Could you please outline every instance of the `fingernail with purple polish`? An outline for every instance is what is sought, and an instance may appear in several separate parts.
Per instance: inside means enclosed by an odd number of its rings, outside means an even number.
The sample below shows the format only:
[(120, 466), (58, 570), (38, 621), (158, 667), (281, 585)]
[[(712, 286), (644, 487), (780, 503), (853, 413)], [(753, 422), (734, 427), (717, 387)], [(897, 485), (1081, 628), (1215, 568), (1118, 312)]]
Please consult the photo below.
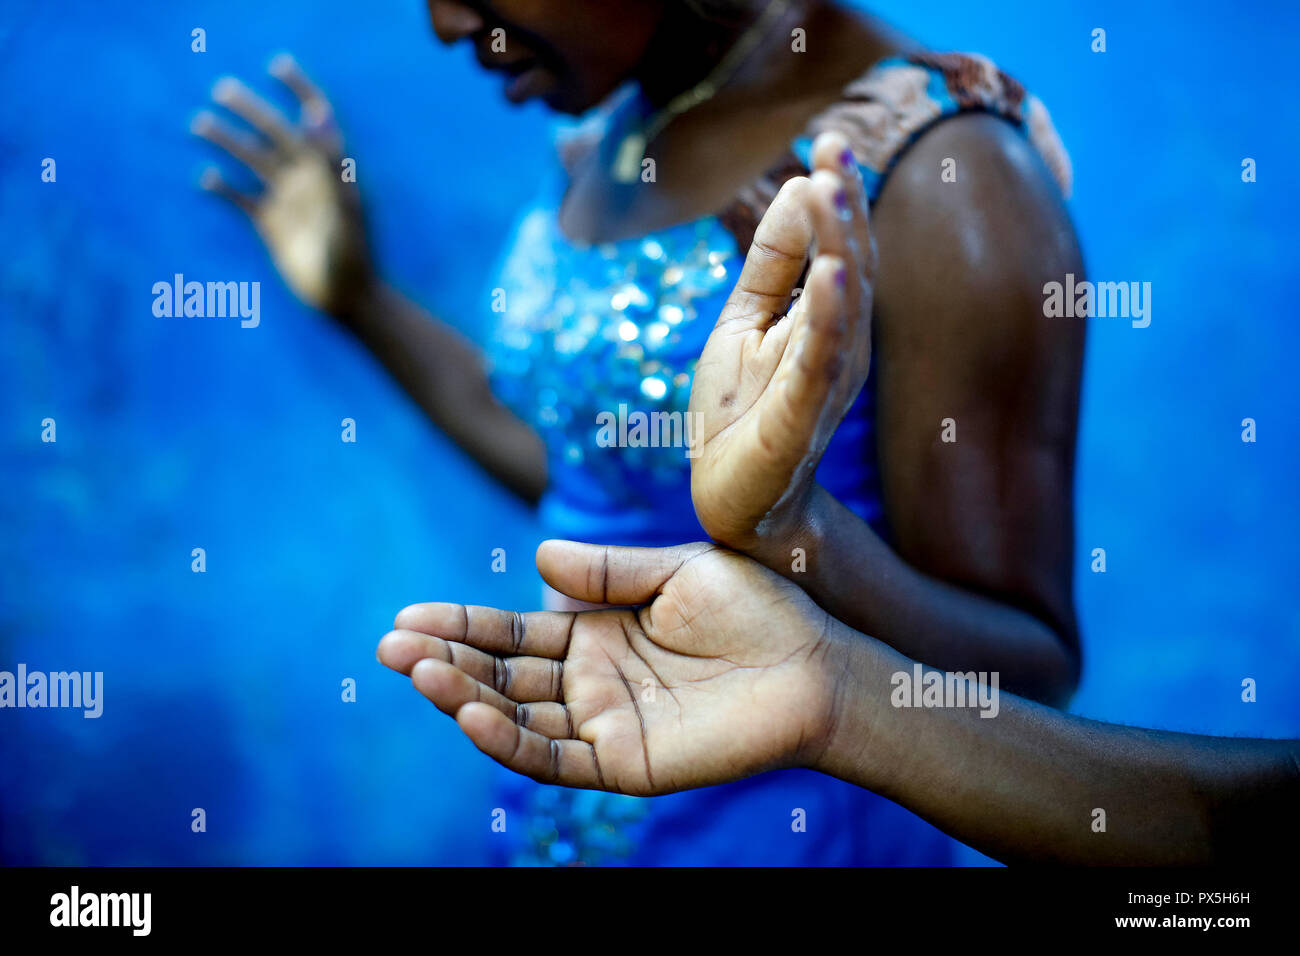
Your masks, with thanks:
[(838, 190), (835, 195), (834, 199), (835, 207), (841, 219), (847, 221), (852, 218), (852, 211), (849, 205), (846, 194), (843, 190)]
[(843, 167), (847, 169), (852, 168), (855, 164), (854, 156), (851, 150), (846, 148), (840, 153), (840, 161)]
[(841, 289), (846, 285), (846, 272), (844, 267), (842, 265), (836, 269), (835, 278), (836, 283)]

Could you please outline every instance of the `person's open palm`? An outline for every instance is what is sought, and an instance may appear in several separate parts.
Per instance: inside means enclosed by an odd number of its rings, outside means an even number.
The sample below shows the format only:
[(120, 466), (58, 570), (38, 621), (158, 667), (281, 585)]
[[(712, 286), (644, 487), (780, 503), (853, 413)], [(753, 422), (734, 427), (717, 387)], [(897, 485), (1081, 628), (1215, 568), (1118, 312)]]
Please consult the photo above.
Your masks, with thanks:
[[(762, 218), (738, 281), (697, 363), (689, 407), (698, 429), (692, 454), (692, 497), (700, 524), (714, 540), (742, 550), (752, 550), (766, 533), (784, 534), (798, 520), (814, 482), (814, 473), (831, 436), (866, 380), (870, 360), (872, 295), (875, 261), (864, 188), (843, 135), (827, 132), (814, 143), (812, 177), (789, 180)], [(793, 297), (807, 266), (803, 295)]]
[(641, 605), (590, 611), (518, 613), (452, 604), (417, 604), (402, 610), (377, 651), (381, 663), (410, 676), (416, 688), (456, 721), (479, 749), (508, 767), (544, 783), (649, 795), (709, 785), (811, 760), (825, 735), (831, 707), (826, 658), (835, 641), (830, 619), (797, 588), (746, 557), (703, 543), (663, 549), (610, 547), (551, 541), (538, 548), (537, 565), (551, 587), (580, 600), (616, 605)]
[(214, 167), (205, 170), (199, 185), (231, 201), (249, 216), (282, 276), (301, 301), (337, 316), (347, 311), (364, 292), (372, 274), (356, 181), (344, 177), (342, 141), (330, 102), (286, 53), (273, 59), (269, 71), (291, 89), (300, 104), (300, 118), (295, 124), (233, 77), (220, 80), (213, 90), (213, 100), (246, 122), (256, 133), (244, 133), (207, 110), (197, 114), (191, 131), (226, 151), (250, 170), (264, 185), (259, 195), (248, 194), (234, 188)]

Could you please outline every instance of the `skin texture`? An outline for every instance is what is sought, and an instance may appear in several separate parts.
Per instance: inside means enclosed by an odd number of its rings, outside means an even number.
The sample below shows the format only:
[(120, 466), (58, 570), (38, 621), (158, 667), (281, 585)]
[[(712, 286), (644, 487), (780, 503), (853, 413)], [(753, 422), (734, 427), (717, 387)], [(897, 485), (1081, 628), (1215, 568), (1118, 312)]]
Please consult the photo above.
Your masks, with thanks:
[[(1082, 324), (1047, 322), (1041, 312), (1041, 287), (1052, 276), (1084, 272), (1073, 230), (1042, 162), (1008, 125), (990, 117), (972, 116), (947, 121), (917, 143), (898, 165), (877, 205), (871, 224), (880, 251), (874, 313), (878, 444), (886, 515), (894, 539), (889, 544), (819, 487), (811, 491), (799, 516), (780, 515), (759, 539), (704, 521), (714, 539), (741, 549), (798, 583), (833, 615), (924, 662), (948, 669), (999, 671), (1007, 690), (1062, 706), (1077, 683), (1080, 663), (1072, 595), (1073, 467), (1084, 332)], [(957, 158), (959, 182), (934, 190), (932, 180), (944, 157)], [(941, 422), (956, 421), (957, 442), (940, 442)], [(796, 547), (806, 555), (806, 571), (794, 572), (790, 556)]]
[[(889, 675), (910, 669), (913, 662), (876, 642), (846, 644), (845, 678), (867, 693), (842, 693), (834, 730), (817, 768), (892, 798), (960, 840), (1003, 862), (1071, 865), (1186, 866), (1291, 861), (1300, 845), (1293, 809), (1300, 794), (1300, 741), (1221, 738), (1142, 729), (1083, 719), (1010, 694), (1001, 694), (998, 716), (987, 720), (969, 708), (897, 708), (886, 704)], [(1105, 831), (1094, 830), (1098, 809), (1105, 812)]]
[[(813, 179), (790, 179), (764, 216), (738, 281), (698, 361), (691, 396), (691, 409), (701, 423), (701, 441), (692, 466), (692, 498), (701, 523), (714, 539), (740, 549), (759, 547), (768, 535), (789, 534), (803, 522), (815, 484), (813, 475), (831, 436), (866, 380), (870, 359), (874, 258), (865, 192), (843, 136), (826, 133), (815, 145)], [(786, 316), (793, 292), (808, 268), (805, 288)], [(809, 263), (814, 237), (819, 254)]]
[[(520, 614), (448, 604), (421, 604), (404, 609), (378, 649), (381, 662), (411, 677), (415, 686), (446, 713), (456, 716), (465, 732), (489, 755), (542, 781), (646, 795), (710, 785), (799, 762), (805, 744), (823, 739), (831, 702), (814, 664), (829, 651), (815, 624), (829, 620), (803, 593), (753, 562), (706, 543), (670, 549), (616, 549), (552, 541), (538, 548), (538, 567), (548, 584), (577, 600), (642, 607), (593, 611)], [(727, 626), (717, 627), (720, 611), (737, 592), (751, 596), (740, 613), (723, 612)]]
[[(917, 813), (961, 841), (1005, 862), (1087, 865), (1192, 865), (1291, 861), (1300, 843), (1292, 812), (1300, 792), (1300, 741), (1226, 739), (1144, 730), (1086, 720), (1004, 693), (991, 720), (968, 708), (903, 708), (890, 706), (891, 675), (912, 672), (913, 661), (832, 619), (789, 582), (749, 559), (704, 543), (667, 549), (617, 548), (551, 541), (541, 545), (537, 565), (551, 585), (579, 599), (643, 605), (634, 609), (522, 614), (442, 603), (405, 608), (378, 648), (380, 662), (405, 673), (486, 755), (541, 782), (646, 795), (725, 782), (776, 767), (805, 766), (879, 792)], [(1092, 829), (1098, 808), (1106, 812), (1105, 832)]]
[[(1022, 618), (1001, 624), (1024, 647), (1019, 656), (1040, 661), (1041, 684), (1008, 679), (1008, 687), (1062, 704), (1077, 681), (1079, 662), (1072, 593), (1074, 459), (1085, 330), (1084, 324), (1043, 321), (1041, 289), (1052, 277), (1086, 274), (1074, 231), (1054, 182), (1034, 149), (1008, 125), (988, 116), (969, 116), (943, 123), (900, 164), (878, 203), (875, 227), (882, 252), (878, 289), (879, 445), (887, 516), (899, 557), (929, 575), (1022, 611)], [(961, 170), (952, 190), (933, 190), (933, 171), (950, 155)], [(935, 441), (941, 419), (956, 419), (959, 439), (950, 445)], [(876, 629), (885, 622), (855, 621)]]
[[(1006, 688), (1058, 705), (1069, 699), (1080, 669), (1072, 596), (1072, 476), (1084, 326), (1042, 317), (1041, 288), (1046, 279), (1085, 274), (1068, 217), (1043, 162), (1009, 125), (991, 117), (963, 116), (938, 124), (900, 158), (870, 218), (862, 214), (840, 256), (847, 261), (849, 313), (825, 320), (846, 330), (830, 407), (818, 407), (815, 435), (762, 478), (746, 479), (738, 438), (758, 436), (780, 418), (751, 405), (758, 386), (781, 373), (794, 322), (778, 322), (783, 291), (774, 289), (763, 324), (732, 322), (742, 335), (715, 336), (696, 408), (719, 422), (707, 462), (692, 476), (707, 533), (787, 576), (843, 621), (933, 666), (1000, 671)], [(295, 123), (219, 88), (219, 103), (256, 132), (238, 145), (201, 124), (199, 132), (254, 169), (265, 187), (257, 196), (240, 194), (209, 174), (204, 184), (247, 211), (295, 292), (333, 315), (365, 344), (428, 415), (493, 476), (528, 501), (537, 501), (547, 483), (544, 448), (536, 433), (493, 399), (476, 348), (373, 275), (354, 185), (335, 182), (339, 146), (324, 97), (298, 83), (303, 113)], [(648, 148), (660, 168), (657, 183), (620, 186), (590, 157), (576, 159), (560, 222), (569, 237), (591, 241), (630, 235), (715, 212), (782, 153), (806, 123), (879, 58), (913, 47), (878, 23), (827, 2), (799, 2), (712, 100), (674, 120)], [(684, 3), (635, 0), (615, 5), (595, 0), (435, 0), (429, 5), (435, 32), (445, 43), (471, 43), (481, 61), (516, 74), (534, 61), (553, 78), (529, 80), (526, 91), (558, 109), (584, 110), (626, 78), (636, 78), (661, 102), (697, 81), (753, 17), (698, 22)], [(889, 541), (884, 540), (808, 479), (847, 396), (862, 384), (864, 354), (875, 352), (878, 448)], [(790, 23), (804, 26), (817, 56), (790, 53)], [(818, 145), (823, 177), (834, 176), (836, 145)], [(944, 418), (957, 420), (958, 442), (938, 442)], [(957, 160), (957, 183), (938, 179), (944, 158)], [(506, 30), (506, 51), (491, 51), (492, 30)], [(874, 235), (878, 257), (867, 255), (861, 234)], [(806, 571), (791, 567), (795, 547), (803, 549)]]

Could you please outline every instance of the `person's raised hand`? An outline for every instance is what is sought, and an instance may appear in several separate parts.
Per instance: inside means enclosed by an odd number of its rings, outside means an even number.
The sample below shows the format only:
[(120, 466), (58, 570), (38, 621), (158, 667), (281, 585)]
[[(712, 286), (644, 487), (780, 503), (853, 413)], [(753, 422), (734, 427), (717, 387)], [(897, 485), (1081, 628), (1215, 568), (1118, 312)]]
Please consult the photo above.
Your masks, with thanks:
[(705, 543), (659, 549), (612, 547), (550, 541), (538, 548), (537, 565), (550, 586), (578, 600), (632, 606), (580, 612), (519, 613), (453, 604), (415, 604), (401, 611), (377, 650), (380, 662), (410, 677), (416, 688), (457, 723), (478, 748), (507, 767), (545, 783), (650, 795), (721, 783), (779, 767), (812, 765), (829, 738), (842, 628), (821, 611), (801, 590), (747, 557)]
[[(870, 362), (873, 283), (876, 259), (863, 183), (844, 136), (831, 131), (814, 142), (812, 175), (787, 181), (761, 221), (740, 276), (697, 363), (690, 402), (696, 433), (692, 455), (692, 498), (701, 525), (715, 541), (752, 553), (768, 540), (781, 540), (797, 528), (815, 483), (814, 474), (830, 438), (866, 380)], [(802, 295), (795, 289), (807, 269)]]
[(357, 184), (344, 178), (342, 141), (331, 104), (287, 53), (273, 59), (269, 72), (291, 90), (301, 107), (295, 123), (235, 78), (223, 78), (213, 87), (213, 101), (244, 121), (253, 131), (244, 131), (207, 109), (200, 112), (192, 122), (191, 131), (222, 149), (245, 166), (263, 185), (259, 194), (249, 194), (233, 187), (214, 166), (203, 171), (200, 186), (231, 201), (248, 215), (268, 249), (272, 260), (294, 293), (307, 304), (337, 316), (346, 315), (367, 293), (373, 277)]

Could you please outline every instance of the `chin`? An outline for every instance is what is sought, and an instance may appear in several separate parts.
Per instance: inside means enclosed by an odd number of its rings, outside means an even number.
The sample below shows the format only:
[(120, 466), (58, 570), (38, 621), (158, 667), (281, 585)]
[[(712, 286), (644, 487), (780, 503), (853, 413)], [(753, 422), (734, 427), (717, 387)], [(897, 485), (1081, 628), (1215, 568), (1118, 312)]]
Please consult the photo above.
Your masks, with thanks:
[(579, 116), (598, 106), (623, 83), (624, 78), (611, 75), (607, 72), (598, 76), (589, 77), (586, 82), (579, 81), (571, 73), (565, 72), (559, 82), (547, 93), (542, 98), (549, 108), (557, 112), (575, 116)]
[(600, 100), (593, 100), (589, 97), (575, 95), (574, 91), (558, 87), (542, 97), (542, 101), (553, 111), (573, 116), (578, 116), (584, 113), (597, 104)]

